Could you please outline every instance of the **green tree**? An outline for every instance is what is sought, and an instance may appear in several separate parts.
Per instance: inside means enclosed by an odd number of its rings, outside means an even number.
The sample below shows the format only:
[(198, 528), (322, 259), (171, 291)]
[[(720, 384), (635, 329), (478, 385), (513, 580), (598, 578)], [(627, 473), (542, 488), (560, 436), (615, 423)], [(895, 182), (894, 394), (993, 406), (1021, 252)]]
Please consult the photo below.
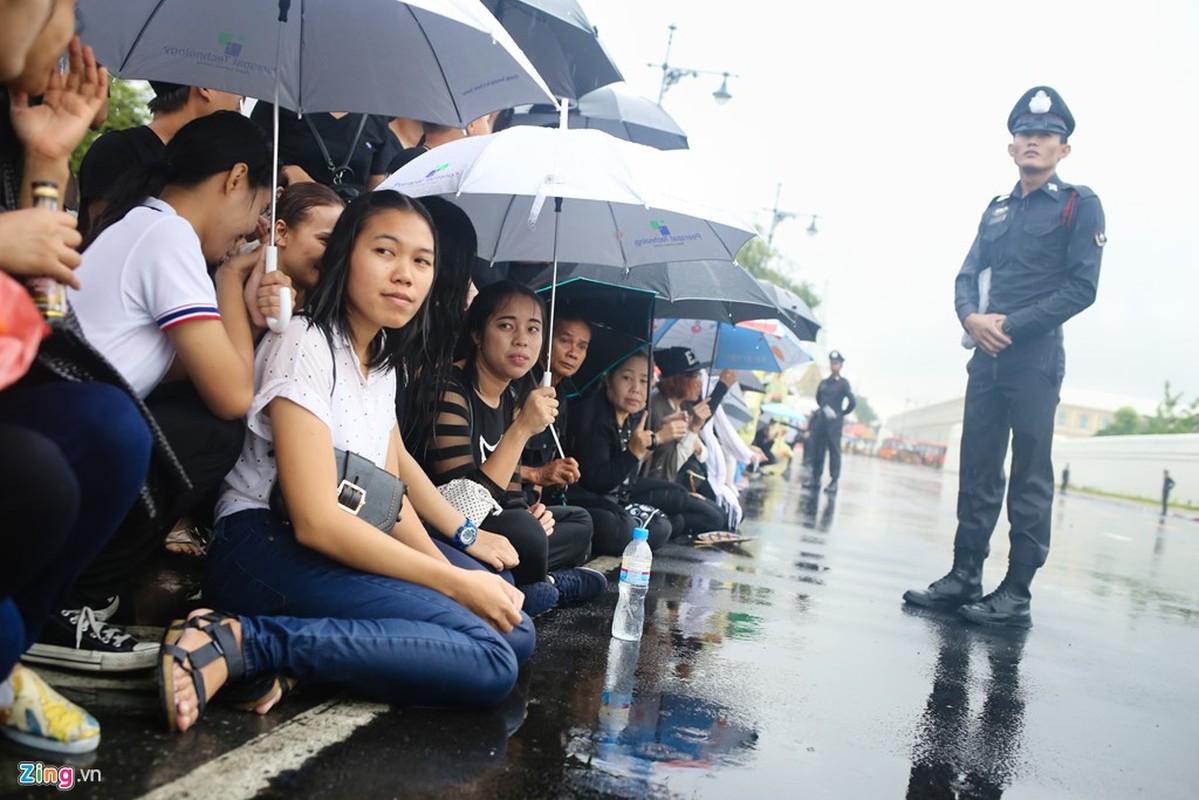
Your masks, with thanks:
[(1183, 403), (1183, 393), (1171, 391), (1171, 383), (1167, 380), (1164, 384), (1163, 398), (1153, 416), (1140, 415), (1131, 407), (1122, 407), (1116, 411), (1112, 422), (1101, 430), (1097, 435), (1168, 434), (1199, 432), (1199, 398), (1188, 404)]
[(798, 295), (815, 311), (821, 301), (806, 281), (795, 282), (771, 265), (779, 253), (771, 249), (763, 237), (759, 236), (748, 241), (737, 254), (736, 260), (754, 277), (767, 280)]
[(73, 153), (70, 162), (72, 173), (77, 174), (82, 159), (94, 140), (108, 130), (121, 130), (147, 124), (150, 120), (150, 114), (146, 106), (150, 94), (147, 84), (142, 81), (129, 81), (113, 78), (110, 82), (110, 93), (106, 120), (99, 130), (89, 132)]
[(866, 426), (873, 426), (878, 419), (877, 415), (873, 409), (865, 396), (858, 394), (856, 397), (857, 404), (854, 412), (858, 420)]
[(1116, 410), (1112, 421), (1095, 435), (1102, 436), (1134, 435), (1141, 432), (1142, 424), (1142, 417), (1131, 407), (1125, 406)]

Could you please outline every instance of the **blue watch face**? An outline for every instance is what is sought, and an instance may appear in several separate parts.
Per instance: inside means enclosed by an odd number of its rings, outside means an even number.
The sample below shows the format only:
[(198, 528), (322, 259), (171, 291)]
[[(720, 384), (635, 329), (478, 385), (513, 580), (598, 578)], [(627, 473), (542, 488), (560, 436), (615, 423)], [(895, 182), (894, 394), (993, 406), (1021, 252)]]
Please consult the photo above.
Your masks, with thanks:
[(455, 535), (456, 538), (462, 547), (468, 547), (476, 542), (478, 529), (474, 524), (468, 521), (459, 528)]

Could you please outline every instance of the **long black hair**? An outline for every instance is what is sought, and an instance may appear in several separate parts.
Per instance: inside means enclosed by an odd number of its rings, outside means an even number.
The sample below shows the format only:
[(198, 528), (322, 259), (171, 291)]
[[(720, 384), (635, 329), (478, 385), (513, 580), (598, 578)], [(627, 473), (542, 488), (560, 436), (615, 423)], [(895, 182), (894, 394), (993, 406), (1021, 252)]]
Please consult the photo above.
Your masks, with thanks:
[(253, 191), (270, 186), (272, 174), (271, 149), (265, 135), (255, 123), (235, 111), (220, 111), (196, 119), (183, 126), (168, 143), (161, 159), (126, 175), (114, 188), (110, 203), (92, 224), (86, 235), (84, 248), (91, 244), (107, 227), (120, 220), (147, 197), (158, 197), (167, 185), (186, 187), (196, 186), (214, 175), (227, 172), (240, 162), (248, 167), (247, 183)]
[[(418, 214), (428, 225), (436, 243), (436, 228), (428, 211), (419, 201), (395, 191), (375, 191), (365, 193), (349, 202), (333, 229), (318, 268), (320, 277), (308, 296), (303, 314), (331, 340), (335, 332), (348, 337), (351, 332), (348, 309), (348, 287), (352, 254), (357, 239), (368, 221), (378, 214), (393, 210)], [(383, 328), (369, 347), (366, 367), (373, 369), (403, 368), (406, 355), (428, 334), (431, 304), (426, 299), (411, 322), (399, 330)], [(438, 259), (434, 256), (435, 271)]]
[[(488, 321), (513, 297), (524, 297), (533, 300), (539, 309), (543, 325), (543, 340), (546, 335), (545, 328), (547, 309), (544, 299), (527, 285), (504, 279), (488, 285), (478, 292), (467, 312), (465, 326), (459, 335), (455, 354), (458, 359), (465, 359), (465, 371), (473, 385), (478, 385), (477, 367), (476, 363), (479, 347), (476, 336), (481, 340)], [(537, 385), (532, 369), (523, 378), (511, 383), (518, 404), (523, 403), (525, 397)], [(533, 354), (534, 361), (541, 356), (539, 352)]]
[(420, 342), (405, 359), (404, 382), (397, 394), (397, 412), (403, 440), (411, 453), (424, 453), (430, 430), (426, 411), (434, 406), (453, 365), (456, 340), (465, 325), (467, 296), (472, 266), (477, 256), (477, 234), (467, 214), (453, 203), (440, 197), (430, 196), (421, 200), (434, 222), (437, 240), (437, 272), (426, 304), (430, 309), (429, 325), (423, 329)]

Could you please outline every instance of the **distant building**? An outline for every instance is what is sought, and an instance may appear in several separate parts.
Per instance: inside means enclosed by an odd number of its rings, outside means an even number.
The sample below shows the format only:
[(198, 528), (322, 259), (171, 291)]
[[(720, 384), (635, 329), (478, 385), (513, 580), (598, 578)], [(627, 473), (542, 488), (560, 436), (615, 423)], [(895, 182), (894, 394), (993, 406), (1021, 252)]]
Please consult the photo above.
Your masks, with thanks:
[[(1055, 421), (1055, 435), (1070, 438), (1082, 438), (1092, 436), (1113, 421), (1116, 409), (1127, 406), (1134, 408), (1139, 414), (1152, 415), (1156, 409), (1156, 402), (1147, 399), (1121, 396), (1063, 387)], [(962, 422), (965, 396), (913, 409), (889, 417), (884, 424), (890, 435), (907, 439), (944, 444), (956, 442), (961, 435), (953, 429)]]

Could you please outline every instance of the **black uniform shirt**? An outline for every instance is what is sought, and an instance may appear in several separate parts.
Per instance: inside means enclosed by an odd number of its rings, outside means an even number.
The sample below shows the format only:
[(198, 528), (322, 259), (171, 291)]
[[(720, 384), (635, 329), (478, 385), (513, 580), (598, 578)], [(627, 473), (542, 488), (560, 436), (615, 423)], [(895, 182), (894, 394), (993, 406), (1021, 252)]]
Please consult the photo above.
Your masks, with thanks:
[[(849, 381), (841, 376), (830, 376), (821, 381), (817, 388), (816, 397), (817, 404), (822, 408), (826, 406), (833, 408), (838, 414), (839, 419), (851, 413), (856, 407), (856, 398), (853, 393)], [(818, 411), (818, 417), (823, 417), (822, 413)]]
[(1103, 246), (1106, 242), (1104, 213), (1098, 197), (1088, 187), (1065, 184), (1056, 175), (1025, 198), (1018, 182), (1010, 195), (995, 197), (984, 213), (975, 239), (955, 282), (955, 304), (960, 321), (979, 310), (978, 274), (988, 266), (992, 269), (990, 295), (986, 312), (1006, 314), (1009, 333), (1014, 342), (1050, 332), (1093, 303), (1096, 295)]

